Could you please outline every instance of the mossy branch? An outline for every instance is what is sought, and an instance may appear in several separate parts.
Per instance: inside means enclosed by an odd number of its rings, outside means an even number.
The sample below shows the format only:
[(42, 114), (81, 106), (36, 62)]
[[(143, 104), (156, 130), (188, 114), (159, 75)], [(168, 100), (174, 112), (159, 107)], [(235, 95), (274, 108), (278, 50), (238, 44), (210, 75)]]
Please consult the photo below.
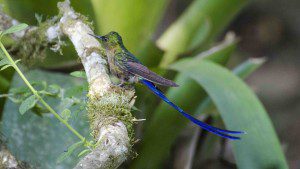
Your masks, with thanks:
[[(44, 25), (42, 38), (43, 43), (52, 44), (63, 36), (67, 36), (73, 44), (80, 58), (85, 70), (89, 84), (89, 93), (88, 114), (90, 121), (93, 136), (97, 142), (97, 147), (89, 154), (82, 159), (75, 168), (115, 168), (122, 164), (126, 159), (130, 151), (130, 142), (132, 139), (133, 131), (132, 126), (133, 122), (133, 118), (130, 112), (135, 101), (134, 88), (126, 89), (114, 86), (111, 82), (107, 69), (107, 62), (102, 50), (100, 43), (94, 38), (88, 35), (88, 33), (93, 33), (92, 29), (87, 21), (85, 17), (75, 12), (70, 5), (70, 1), (68, 0), (58, 3), (59, 12), (58, 19), (50, 24)], [(20, 41), (30, 30), (39, 29), (35, 27), (32, 27), (24, 32), (23, 36), (18, 37)], [(18, 22), (8, 17), (6, 17), (6, 23), (12, 24)], [(34, 33), (40, 34), (41, 30)], [(26, 37), (30, 39), (31, 35)]]
[(82, 20), (82, 16), (74, 11), (70, 6), (69, 0), (57, 4), (62, 16), (58, 24), (62, 33), (70, 38), (81, 60), (85, 70), (89, 84), (89, 92), (88, 115), (90, 118), (92, 133), (98, 144), (97, 148), (92, 152), (83, 158), (75, 168), (116, 168), (125, 161), (130, 151), (130, 135), (132, 135), (132, 117), (130, 113), (131, 108), (135, 100), (134, 93), (134, 88), (126, 89), (114, 86), (111, 82), (107, 69), (107, 61), (101, 50), (102, 49), (100, 43), (94, 38), (87, 34), (93, 32), (88, 23), (84, 20)]

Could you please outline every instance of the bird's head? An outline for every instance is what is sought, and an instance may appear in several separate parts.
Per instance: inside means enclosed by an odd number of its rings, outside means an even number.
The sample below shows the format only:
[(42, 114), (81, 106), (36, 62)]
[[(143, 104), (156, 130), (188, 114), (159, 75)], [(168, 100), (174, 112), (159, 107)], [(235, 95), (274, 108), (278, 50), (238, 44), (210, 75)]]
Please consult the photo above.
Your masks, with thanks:
[(98, 39), (99, 39), (99, 41), (101, 45), (102, 46), (107, 50), (112, 50), (123, 46), (123, 44), (121, 36), (116, 32), (113, 31), (103, 36), (99, 36), (91, 34), (88, 35), (90, 35)]

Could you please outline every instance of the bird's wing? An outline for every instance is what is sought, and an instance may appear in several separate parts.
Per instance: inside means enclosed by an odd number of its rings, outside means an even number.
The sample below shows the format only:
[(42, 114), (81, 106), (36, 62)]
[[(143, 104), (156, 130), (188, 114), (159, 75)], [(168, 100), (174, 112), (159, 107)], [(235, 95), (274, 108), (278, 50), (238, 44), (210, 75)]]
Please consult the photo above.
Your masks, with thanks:
[(126, 64), (126, 69), (131, 73), (145, 79), (154, 83), (157, 84), (164, 86), (178, 87), (178, 85), (174, 82), (168, 79), (162, 77), (151, 71), (145, 66), (138, 62), (136, 62), (128, 60), (125, 64)]

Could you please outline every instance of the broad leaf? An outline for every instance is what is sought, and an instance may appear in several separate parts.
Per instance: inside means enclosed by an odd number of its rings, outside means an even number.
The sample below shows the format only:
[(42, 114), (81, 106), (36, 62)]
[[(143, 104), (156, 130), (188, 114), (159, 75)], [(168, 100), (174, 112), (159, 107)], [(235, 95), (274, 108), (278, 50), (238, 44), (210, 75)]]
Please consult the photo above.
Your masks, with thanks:
[[(140, 148), (139, 155), (134, 161), (133, 168), (143, 168), (146, 164), (150, 168), (158, 168), (159, 164), (167, 157), (171, 147), (177, 137), (180, 133), (186, 126), (189, 122), (183, 118), (172, 108), (166, 103), (162, 102), (158, 105), (154, 111), (153, 108), (157, 103), (152, 104), (147, 102), (150, 100), (145, 100), (147, 103), (146, 105), (153, 105), (147, 107), (146, 113), (146, 117), (147, 121), (144, 122), (147, 128), (145, 130), (143, 139), (142, 139)], [(194, 112), (196, 109), (198, 104), (206, 98), (206, 94), (204, 90), (193, 80), (183, 75), (179, 74), (175, 79), (175, 82), (181, 86), (176, 88), (171, 88), (166, 92), (166, 96), (173, 102), (179, 105), (183, 109), (187, 112)], [(200, 54), (194, 58), (196, 60), (207, 59), (222, 65), (226, 64), (229, 59), (231, 54), (234, 50), (236, 46), (236, 41), (233, 39), (226, 40), (224, 42), (218, 45), (211, 49)], [(153, 95), (149, 90), (148, 92), (153, 96)]]
[[(73, 168), (77, 163), (79, 159), (76, 155), (84, 149), (76, 149), (72, 155), (59, 164), (56, 163), (58, 156), (68, 149), (68, 147), (74, 143), (79, 141), (77, 137), (73, 134), (52, 115), (49, 113), (43, 113), (40, 117), (30, 111), (21, 116), (18, 112), (19, 105), (11, 102), (12, 101), (6, 101), (3, 113), (1, 127), (1, 133), (6, 136), (8, 140), (7, 145), (9, 149), (17, 159), (25, 161), (34, 166), (45, 169), (68, 168)], [(74, 86), (74, 84), (78, 85), (82, 83), (82, 79), (75, 78), (68, 75), (64, 75), (57, 73), (52, 73), (41, 71), (30, 71), (25, 74), (30, 82), (39, 81), (45, 81), (49, 84), (57, 84), (65, 90)], [(89, 136), (89, 129), (88, 120), (85, 112), (77, 113), (76, 117), (73, 117), (73, 112), (77, 111), (77, 107), (70, 108), (72, 115), (69, 119), (69, 123), (80, 133), (88, 138)], [(52, 97), (45, 97), (47, 103), (48, 103), (59, 113), (60, 99)], [(17, 87), (25, 87), (25, 85), (18, 75), (15, 75), (13, 79), (11, 88), (13, 89)], [(75, 95), (78, 97), (82, 95)]]
[[(201, 145), (203, 148), (200, 149), (196, 155), (195, 153), (193, 159), (197, 159), (197, 162), (195, 162), (195, 166), (196, 165), (209, 159), (214, 158), (215, 158), (215, 156), (214, 151), (215, 153), (217, 148), (218, 150), (218, 146), (215, 145), (222, 139), (218, 136), (214, 135), (210, 134), (212, 135), (207, 135), (207, 136), (204, 141)], [(246, 78), (257, 69), (265, 62), (265, 58), (258, 58), (256, 59), (250, 58), (232, 70), (233, 73), (239, 77), (243, 79)], [(213, 102), (209, 96), (207, 96), (205, 100), (200, 104), (194, 114), (195, 115), (199, 115), (200, 113), (204, 113), (208, 114), (217, 112), (216, 108), (213, 103)], [(216, 114), (215, 114), (212, 116), (216, 119), (212, 120), (215, 122), (219, 122), (221, 120), (218, 113), (217, 117)], [(196, 126), (195, 126), (191, 129), (196, 132), (200, 132)]]
[(10, 64), (10, 62), (5, 58), (1, 60), (0, 61), (0, 67), (6, 65)]
[(212, 39), (217, 36), (238, 12), (246, 4), (247, 0), (233, 0), (229, 1), (217, 0), (194, 0), (178, 19), (169, 27), (157, 41), (158, 46), (166, 51), (167, 51), (162, 60), (161, 65), (165, 67), (177, 59), (178, 55), (192, 48), (199, 47), (200, 44), (206, 44), (202, 46), (207, 46), (211, 44)]
[(264, 108), (251, 89), (229, 71), (228, 70), (208, 61), (197, 61), (189, 59), (185, 59), (172, 65), (173, 69), (178, 71), (193, 79), (203, 87), (211, 98), (220, 112), (225, 124), (228, 129), (239, 130), (244, 130), (249, 134), (242, 136), (242, 140), (232, 142), (234, 153), (238, 167), (241, 168), (280, 168), (284, 169), (288, 167), (273, 126)]

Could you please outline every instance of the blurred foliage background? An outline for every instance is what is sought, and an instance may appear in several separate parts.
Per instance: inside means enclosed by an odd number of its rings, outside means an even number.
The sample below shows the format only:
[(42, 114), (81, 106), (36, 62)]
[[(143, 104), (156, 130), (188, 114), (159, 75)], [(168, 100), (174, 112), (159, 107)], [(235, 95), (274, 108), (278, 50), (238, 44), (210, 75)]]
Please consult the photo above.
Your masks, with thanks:
[[(133, 112), (137, 118), (146, 118), (148, 121), (136, 124), (136, 138), (141, 140), (134, 147), (138, 154), (137, 158), (128, 160), (121, 168), (254, 168), (287, 168), (285, 157), (290, 168), (300, 168), (300, 137), (298, 133), (299, 123), (299, 90), (300, 78), (299, 69), (300, 17), (298, 0), (259, 0), (248, 1), (244, 0), (143, 0), (70, 0), (76, 11), (88, 17), (93, 23), (96, 33), (101, 35), (113, 30), (121, 34), (126, 47), (136, 55), (144, 64), (160, 74), (173, 79), (179, 84), (181, 88), (163, 89), (168, 97), (189, 113), (201, 118), (211, 124), (232, 129), (245, 130), (249, 133), (238, 142), (227, 141), (207, 133), (190, 124), (164, 103), (160, 103), (146, 88), (138, 86), (136, 107), (143, 112)], [(18, 107), (3, 97), (0, 102), (0, 110), (2, 114), (2, 132), (8, 147), (16, 157), (40, 168), (69, 168), (75, 165), (78, 159), (75, 155), (58, 164), (55, 158), (77, 140), (68, 134), (69, 139), (63, 139), (68, 131), (61, 126), (50, 117), (42, 118), (32, 113), (28, 113), (22, 116), (18, 113)], [(31, 81), (46, 81), (50, 84), (64, 84), (61, 79), (70, 78), (71, 80), (62, 87), (74, 91), (83, 82), (68, 76), (68, 72), (83, 69), (71, 43), (67, 42), (67, 46), (63, 50), (63, 56), (48, 50), (46, 59), (33, 61), (33, 65), (25, 69)], [(5, 12), (22, 22), (37, 26), (36, 14), (42, 15), (45, 20), (57, 14), (57, 0), (0, 0)], [(10, 88), (23, 85), (11, 68), (0, 72), (0, 94), (6, 94)], [(83, 111), (72, 117), (71, 124), (88, 136), (85, 112)], [(230, 31), (235, 32), (238, 38), (234, 38), (226, 33)], [(52, 106), (59, 105), (59, 102), (49, 99)], [(267, 62), (262, 66), (262, 57), (267, 58)], [(81, 90), (73, 95), (86, 95)], [(253, 94), (250, 89), (254, 91), (263, 104)], [(239, 79), (246, 79), (247, 86)], [(247, 60), (255, 57), (259, 60)], [(231, 95), (241, 99), (235, 100)], [(232, 73), (222, 67), (227, 67)], [(279, 143), (274, 130), (279, 137)], [(62, 135), (55, 135), (54, 131)], [(268, 115), (273, 123), (271, 125)], [(57, 106), (57, 111), (62, 108)], [(166, 70), (171, 66), (172, 70)]]

